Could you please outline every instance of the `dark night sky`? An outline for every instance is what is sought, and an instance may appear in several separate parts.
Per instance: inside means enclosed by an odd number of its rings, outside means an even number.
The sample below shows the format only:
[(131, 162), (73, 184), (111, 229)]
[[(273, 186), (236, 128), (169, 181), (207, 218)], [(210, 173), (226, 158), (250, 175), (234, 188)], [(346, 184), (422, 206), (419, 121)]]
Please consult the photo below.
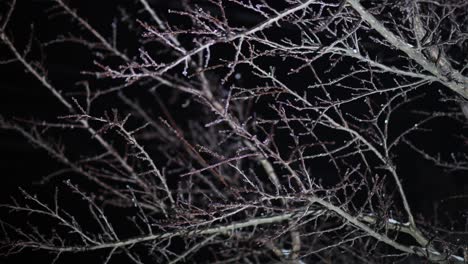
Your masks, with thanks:
[[(25, 74), (21, 64), (0, 65), (1, 74), (0, 85), (2, 92), (0, 99), (0, 113), (7, 118), (19, 118), (52, 119), (64, 110), (44, 87), (30, 74)], [(467, 191), (467, 182), (463, 175), (446, 173), (442, 169), (436, 168), (407, 148), (401, 148), (398, 158), (404, 176), (405, 185), (412, 190), (409, 194), (415, 207), (427, 213), (431, 212), (434, 202), (450, 194), (459, 194)], [(2, 184), (2, 200), (13, 194), (17, 193), (17, 186), (23, 186), (28, 189), (30, 183), (52, 172), (58, 167), (55, 161), (49, 157), (43, 151), (33, 147), (23, 138), (10, 131), (1, 131), (0, 146), (3, 157), (0, 163), (0, 169), (3, 175), (8, 181)], [(42, 51), (37, 48), (37, 42), (51, 39), (58, 34), (63, 33), (67, 30), (73, 30), (73, 23), (68, 23), (66, 18), (54, 18), (52, 22), (48, 20), (46, 11), (49, 6), (42, 1), (18, 1), (18, 5), (15, 11), (9, 30), (10, 34), (22, 45), (29, 36), (30, 25), (34, 23), (35, 33), (37, 38), (34, 43), (33, 54), (37, 55)], [(76, 72), (94, 66), (90, 63), (92, 59), (86, 50), (76, 45), (63, 44), (44, 49), (43, 53), (47, 54), (46, 63), (52, 81), (57, 84), (69, 84), (81, 78)], [(419, 135), (418, 141), (433, 151), (450, 152), (456, 152), (458, 146), (461, 150), (460, 142), (456, 138), (447, 140), (449, 135), (461, 133), (460, 125), (449, 121), (441, 121), (431, 125), (433, 132)], [(116, 10), (116, 4), (109, 8), (109, 3), (105, 1), (81, 1), (80, 6), (76, 6), (82, 15), (89, 19), (90, 23), (103, 31), (109, 28)], [(447, 90), (435, 83), (432, 87), (428, 87), (428, 96), (417, 102), (419, 109), (430, 111), (436, 111), (443, 110), (444, 105), (436, 100), (439, 96), (438, 89)], [(248, 25), (254, 25), (261, 19), (244, 13), (233, 12), (234, 21)], [(154, 1), (154, 5), (158, 11), (167, 14), (168, 8), (178, 8), (176, 1)], [(412, 121), (407, 112), (414, 109), (404, 109), (397, 117), (403, 126)], [(9, 53), (3, 48), (1, 52), (2, 57), (7, 57)], [(127, 44), (123, 35), (121, 39), (123, 46)], [(120, 1), (128, 5), (128, 1)], [(128, 45), (134, 44), (131, 40)]]
[[(411, 204), (416, 211), (426, 216), (432, 216), (435, 204), (448, 196), (468, 193), (468, 181), (464, 173), (449, 173), (435, 166), (415, 153), (407, 147), (400, 147), (396, 159), (404, 179), (404, 184), (407, 189)], [(32, 183), (60, 168), (56, 161), (41, 150), (32, 146), (27, 140), (11, 131), (0, 131), (0, 175), (3, 179), (0, 185), (0, 198), (2, 203), (8, 201), (10, 196), (19, 194), (18, 187), (22, 187), (33, 192), (42, 190), (39, 186)], [(0, 65), (0, 114), (7, 119), (16, 118), (28, 118), (52, 120), (60, 113), (65, 114), (65, 110), (39, 82), (30, 75), (26, 74), (19, 63)], [(74, 27), (64, 18), (55, 19), (53, 23), (47, 20), (47, 5), (41, 1), (23, 1), (19, 0), (8, 33), (23, 46), (29, 35), (31, 23), (34, 23), (37, 40), (34, 41), (33, 53), (36, 57), (42, 51), (37, 48), (37, 43), (51, 38), (54, 34), (61, 33)], [(70, 84), (82, 77), (75, 73), (93, 66), (85, 49), (72, 45), (64, 44), (45, 49), (47, 67), (54, 83), (64, 85)], [(429, 124), (433, 132), (418, 134), (417, 144), (435, 153), (439, 151), (446, 154), (466, 149), (456, 135), (462, 132), (461, 125), (451, 121), (442, 120)], [(78, 7), (81, 14), (89, 19), (90, 23), (103, 30), (110, 27), (117, 4), (113, 1), (82, 1)], [(445, 105), (437, 100), (439, 96), (439, 89), (448, 92), (444, 87), (435, 84), (427, 88), (427, 96), (417, 102), (415, 108), (431, 112), (446, 110)], [(396, 116), (396, 121), (404, 127), (413, 121), (410, 112), (415, 109), (403, 108)], [(467, 209), (467, 199), (447, 202), (444, 206), (452, 212), (457, 213)], [(260, 18), (233, 12), (233, 16), (245, 25), (255, 25)], [(153, 3), (158, 10), (164, 13), (170, 8), (177, 8), (176, 1), (164, 1), (160, 0)], [(8, 57), (10, 53), (2, 46), (0, 53), (1, 58)], [(121, 38), (122, 46), (127, 45), (124, 34)], [(80, 142), (75, 142), (76, 151), (80, 150)], [(135, 45), (133, 41), (128, 41), (129, 46)], [(114, 103), (103, 101), (102, 105)], [(119, 1), (127, 4), (132, 1)], [(16, 263), (7, 260), (6, 263)], [(296, 80), (300, 83), (304, 80)]]

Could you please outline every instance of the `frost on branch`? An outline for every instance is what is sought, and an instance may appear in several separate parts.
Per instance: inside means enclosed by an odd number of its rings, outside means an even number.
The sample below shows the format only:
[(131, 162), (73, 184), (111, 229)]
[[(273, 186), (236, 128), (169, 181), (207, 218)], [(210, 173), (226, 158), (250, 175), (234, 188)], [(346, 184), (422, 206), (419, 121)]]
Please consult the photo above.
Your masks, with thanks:
[[(18, 71), (20, 77), (34, 80), (34, 89), (40, 90), (44, 97), (55, 102), (53, 115), (34, 107), (23, 116), (5, 113), (0, 120), (0, 127), (21, 136), (56, 163), (59, 168), (41, 178), (37, 197), (26, 185), (13, 195), (13, 200), (3, 204), (2, 231), (2, 253), (9, 257), (46, 251), (58, 263), (71, 255), (95, 254), (101, 263), (115, 263), (122, 256), (135, 263), (226, 263), (392, 263), (396, 261), (427, 261), (437, 263), (463, 263), (467, 260), (466, 199), (466, 189), (450, 188), (441, 197), (431, 193), (430, 184), (443, 186), (468, 170), (466, 101), (468, 97), (467, 60), (467, 4), (462, 1), (398, 1), (232, 0), (172, 1), (166, 6), (160, 1), (139, 0), (134, 3), (104, 1), (92, 9), (77, 1), (50, 0), (35, 4), (48, 11), (40, 18), (23, 16), (28, 4), (11, 0), (1, 4), (0, 26), (2, 70)], [(26, 36), (15, 26), (31, 23)], [(42, 34), (41, 27), (48, 27), (57, 31)], [(100, 7), (107, 8), (104, 16)]]

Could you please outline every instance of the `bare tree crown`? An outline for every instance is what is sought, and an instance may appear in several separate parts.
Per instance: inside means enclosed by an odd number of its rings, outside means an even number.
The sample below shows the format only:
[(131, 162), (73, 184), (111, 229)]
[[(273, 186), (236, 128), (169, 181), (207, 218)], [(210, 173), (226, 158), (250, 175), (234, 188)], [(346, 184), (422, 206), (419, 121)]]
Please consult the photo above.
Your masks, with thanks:
[[(2, 211), (16, 213), (2, 219), (2, 252), (7, 256), (37, 251), (52, 253), (55, 262), (70, 254), (96, 253), (99, 263), (114, 263), (121, 254), (134, 263), (267, 263), (426, 263), (464, 263), (468, 262), (466, 207), (455, 213), (437, 207), (433, 215), (413, 208), (425, 183), (405, 185), (413, 176), (404, 167), (412, 161), (402, 160), (405, 151), (441, 172), (439, 181), (468, 172), (467, 139), (468, 60), (468, 5), (464, 0), (436, 1), (385, 1), (249, 0), (157, 1), (144, 0), (124, 1), (114, 8), (114, 1), (102, 1), (110, 10), (90, 9), (78, 1), (50, 0), (35, 4), (47, 10), (26, 38), (15, 27), (26, 3), (9, 0), (1, 3), (0, 31), (1, 69), (20, 65), (37, 86), (61, 108), (54, 116), (39, 119), (36, 110), (26, 117), (3, 114), (0, 123), (2, 129), (15, 132), (49, 155), (61, 167), (40, 181), (45, 191), (51, 186), (54, 191), (35, 196), (25, 188), (13, 201), (2, 206)], [(444, 199), (467, 205), (466, 188), (450, 194)], [(450, 140), (456, 141), (456, 147), (447, 153), (432, 142)], [(59, 56), (67, 70), (54, 68), (48, 62), (47, 54)], [(437, 138), (436, 127), (445, 122), (462, 133), (444, 130), (444, 138)], [(41, 26), (55, 22), (53, 29), (66, 25), (65, 31), (41, 34)], [(14, 217), (26, 215), (32, 219), (18, 224)]]

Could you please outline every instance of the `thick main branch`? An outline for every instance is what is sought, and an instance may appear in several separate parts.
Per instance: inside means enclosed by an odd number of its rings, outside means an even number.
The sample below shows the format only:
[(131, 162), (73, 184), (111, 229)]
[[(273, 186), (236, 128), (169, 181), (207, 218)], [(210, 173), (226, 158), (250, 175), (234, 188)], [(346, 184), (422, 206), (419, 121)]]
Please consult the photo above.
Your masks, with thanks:
[(463, 75), (452, 67), (447, 59), (442, 59), (436, 64), (425, 56), (420, 49), (414, 47), (400, 38), (388, 29), (370, 13), (360, 4), (358, 0), (347, 0), (348, 3), (357, 11), (364, 21), (365, 21), (394, 47), (402, 51), (426, 70), (438, 78), (439, 82), (446, 86), (457, 93), (468, 99), (468, 78)]

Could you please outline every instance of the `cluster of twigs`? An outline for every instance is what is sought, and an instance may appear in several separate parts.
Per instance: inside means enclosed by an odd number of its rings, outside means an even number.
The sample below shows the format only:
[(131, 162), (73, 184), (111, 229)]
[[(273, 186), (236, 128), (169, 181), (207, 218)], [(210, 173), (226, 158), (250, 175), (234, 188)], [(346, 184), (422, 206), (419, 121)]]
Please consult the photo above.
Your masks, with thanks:
[[(468, 166), (467, 154), (454, 154), (451, 159), (428, 155), (424, 147), (413, 142), (411, 137), (435, 119), (444, 118), (466, 122), (462, 110), (468, 94), (467, 63), (467, 4), (462, 1), (420, 1), (214, 0), (185, 2), (167, 14), (167, 22), (147, 0), (136, 1), (142, 17), (136, 17), (122, 9), (122, 19), (115, 21), (111, 33), (100, 32), (63, 0), (51, 0), (54, 17), (66, 17), (80, 28), (41, 45), (48, 46), (71, 42), (85, 46), (95, 58), (94, 65), (82, 74), (82, 81), (73, 89), (56, 86), (45, 70), (16, 43), (9, 33), (15, 26), (9, 22), (17, 11), (15, 0), (3, 5), (0, 32), (4, 63), (21, 64), (64, 108), (55, 121), (15, 121), (2, 118), (0, 127), (18, 132), (63, 165), (63, 169), (45, 178), (44, 183), (66, 178), (65, 183), (58, 183), (51, 204), (22, 190), (24, 200), (4, 205), (4, 209), (38, 218), (27, 228), (21, 229), (4, 222), (4, 253), (16, 253), (39, 249), (56, 254), (56, 260), (64, 253), (95, 251), (102, 253), (102, 262), (107, 264), (123, 254), (136, 263), (156, 262), (175, 263), (180, 261), (261, 263), (277, 261), (295, 263), (381, 263), (416, 258), (443, 263), (463, 263), (467, 261), (466, 244), (436, 235), (435, 230), (417, 220), (408, 200), (397, 158), (399, 146), (406, 145), (435, 164), (449, 170), (466, 171)], [(444, 86), (447, 105), (459, 105), (463, 107), (442, 113), (420, 113), (418, 121), (406, 127), (396, 122), (393, 116), (401, 109), (411, 104), (435, 84)], [(71, 131), (78, 131), (93, 151), (73, 158), (66, 144), (53, 143), (46, 135), (51, 131)], [(125, 41), (119, 39), (119, 27), (135, 33), (138, 51), (125, 50)], [(96, 105), (118, 99), (120, 109), (95, 110)], [(244, 23), (233, 18), (233, 14), (248, 14), (259, 23)], [(64, 190), (71, 190), (76, 202), (63, 202)], [(134, 89), (144, 89), (145, 98), (131, 96)], [(72, 203), (85, 203), (85, 207), (73, 208)], [(88, 184), (81, 187), (75, 183), (84, 179)], [(46, 218), (46, 229), (39, 227)], [(452, 56), (464, 51), (464, 56)]]

